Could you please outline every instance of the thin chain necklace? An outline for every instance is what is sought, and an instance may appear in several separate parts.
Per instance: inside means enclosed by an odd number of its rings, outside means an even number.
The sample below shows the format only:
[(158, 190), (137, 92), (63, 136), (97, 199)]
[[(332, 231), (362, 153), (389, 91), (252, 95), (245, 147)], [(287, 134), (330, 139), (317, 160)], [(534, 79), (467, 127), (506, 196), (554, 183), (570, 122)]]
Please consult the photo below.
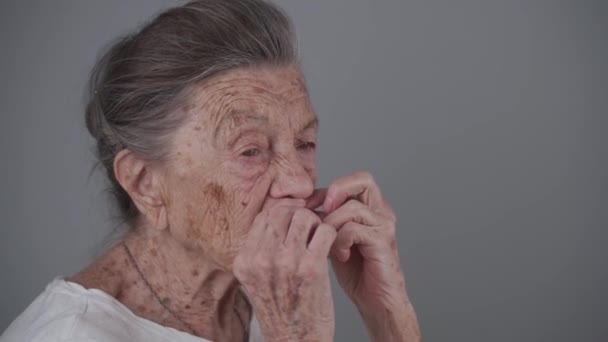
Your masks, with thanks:
[[(172, 310), (168, 306), (160, 297), (151, 285), (143, 274), (131, 252), (124, 241), (122, 244), (132, 264), (145, 284), (151, 292), (161, 306), (177, 320), (189, 329), (191, 334), (195, 336), (201, 337), (191, 325), (182, 319)], [(245, 333), (244, 341), (249, 341), (249, 332), (246, 325), (244, 320), (241, 316), (236, 307), (232, 307)]]

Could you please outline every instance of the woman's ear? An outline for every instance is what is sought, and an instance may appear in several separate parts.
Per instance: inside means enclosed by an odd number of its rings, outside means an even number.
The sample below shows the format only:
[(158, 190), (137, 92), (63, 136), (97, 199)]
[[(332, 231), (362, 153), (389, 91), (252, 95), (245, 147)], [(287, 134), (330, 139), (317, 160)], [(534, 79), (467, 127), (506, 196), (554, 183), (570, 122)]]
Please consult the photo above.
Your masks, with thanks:
[(168, 227), (166, 201), (163, 197), (162, 184), (162, 174), (158, 168), (154, 168), (150, 162), (144, 160), (128, 149), (124, 149), (118, 153), (114, 159), (114, 174), (118, 182), (129, 195), (146, 222), (146, 226), (150, 226), (156, 230), (162, 230)]

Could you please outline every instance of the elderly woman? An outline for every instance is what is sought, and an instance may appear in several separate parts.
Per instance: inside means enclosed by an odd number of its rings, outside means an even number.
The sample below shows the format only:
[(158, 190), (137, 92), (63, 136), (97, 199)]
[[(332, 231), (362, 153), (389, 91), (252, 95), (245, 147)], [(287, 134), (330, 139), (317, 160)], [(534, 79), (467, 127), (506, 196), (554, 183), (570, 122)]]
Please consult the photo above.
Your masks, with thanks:
[(98, 156), (113, 186), (116, 202), (129, 229), (120, 243), (72, 278), (56, 278), (3, 335), (1, 341), (235, 341), (254, 340), (275, 341), (332, 341), (335, 332), (334, 310), (329, 278), (328, 257), (340, 284), (360, 312), (373, 341), (420, 341), (416, 315), (407, 294), (395, 238), (395, 216), (369, 173), (359, 172), (336, 180), (326, 189), (315, 189), (317, 177), (316, 148), (318, 124), (297, 59), (294, 35), (288, 19), (277, 7), (262, 0), (199, 0), (165, 11), (136, 33), (119, 41), (102, 58), (92, 73), (89, 103), (86, 112), (87, 127), (96, 140)]

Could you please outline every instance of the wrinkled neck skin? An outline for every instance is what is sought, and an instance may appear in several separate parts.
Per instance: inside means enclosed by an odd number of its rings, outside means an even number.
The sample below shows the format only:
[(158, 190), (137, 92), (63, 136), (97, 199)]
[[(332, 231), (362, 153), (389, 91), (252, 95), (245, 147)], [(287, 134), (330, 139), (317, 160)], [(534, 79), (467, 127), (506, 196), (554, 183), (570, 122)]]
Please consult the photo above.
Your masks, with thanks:
[[(199, 252), (189, 251), (172, 238), (166, 230), (152, 234), (145, 230), (140, 229), (128, 233), (123, 242), (128, 248), (147, 283), (142, 278), (130, 259), (130, 271), (123, 279), (123, 285), (117, 299), (130, 308), (138, 315), (164, 325), (188, 332), (193, 328), (196, 335), (215, 340), (242, 341), (243, 328), (235, 311), (248, 323), (250, 315), (250, 310), (240, 291), (240, 287), (233, 274), (211, 261), (203, 258)], [(182, 320), (191, 326), (189, 327), (180, 322), (158, 302), (156, 297), (148, 287), (151, 287), (165, 305)]]
[[(189, 333), (193, 329), (195, 335), (211, 340), (232, 341), (243, 341), (245, 332), (240, 321), (239, 315), (248, 326), (251, 316), (251, 308), (240, 291), (240, 286), (232, 274), (210, 260), (203, 259), (199, 253), (186, 250), (165, 231), (151, 233), (143, 229), (135, 229), (127, 234), (122, 242), (117, 245), (107, 254), (78, 274), (68, 280), (79, 284), (87, 288), (97, 288), (113, 296), (137, 315), (159, 324)], [(185, 325), (167, 311), (148, 287), (154, 290), (164, 305), (190, 326)], [(127, 246), (146, 281), (141, 276), (123, 246)]]

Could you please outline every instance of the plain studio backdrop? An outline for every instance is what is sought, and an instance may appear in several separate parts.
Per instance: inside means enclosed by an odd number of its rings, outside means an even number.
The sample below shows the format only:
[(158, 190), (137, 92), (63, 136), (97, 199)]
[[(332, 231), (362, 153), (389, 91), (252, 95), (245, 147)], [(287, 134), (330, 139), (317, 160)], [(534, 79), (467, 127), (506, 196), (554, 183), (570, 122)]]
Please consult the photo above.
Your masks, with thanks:
[[(426, 341), (608, 341), (608, 248), (608, 164), (605, 147), (608, 142), (608, 1), (368, 0), (286, 0), (277, 2), (293, 17), (300, 41), (302, 63), (321, 124), (319, 153), (320, 185), (326, 186), (335, 178), (365, 168), (372, 172), (398, 215), (398, 239), (409, 291)], [(87, 178), (93, 164), (92, 141), (84, 127), (83, 98), (87, 76), (101, 50), (114, 38), (130, 31), (162, 9), (178, 3), (170, 0), (53, 0), (2, 0), (0, 7), (1, 218), (0, 261), (0, 332), (57, 276), (74, 274), (102, 252), (113, 227), (101, 172)], [(337, 341), (368, 341), (364, 328), (354, 307), (335, 285)]]

